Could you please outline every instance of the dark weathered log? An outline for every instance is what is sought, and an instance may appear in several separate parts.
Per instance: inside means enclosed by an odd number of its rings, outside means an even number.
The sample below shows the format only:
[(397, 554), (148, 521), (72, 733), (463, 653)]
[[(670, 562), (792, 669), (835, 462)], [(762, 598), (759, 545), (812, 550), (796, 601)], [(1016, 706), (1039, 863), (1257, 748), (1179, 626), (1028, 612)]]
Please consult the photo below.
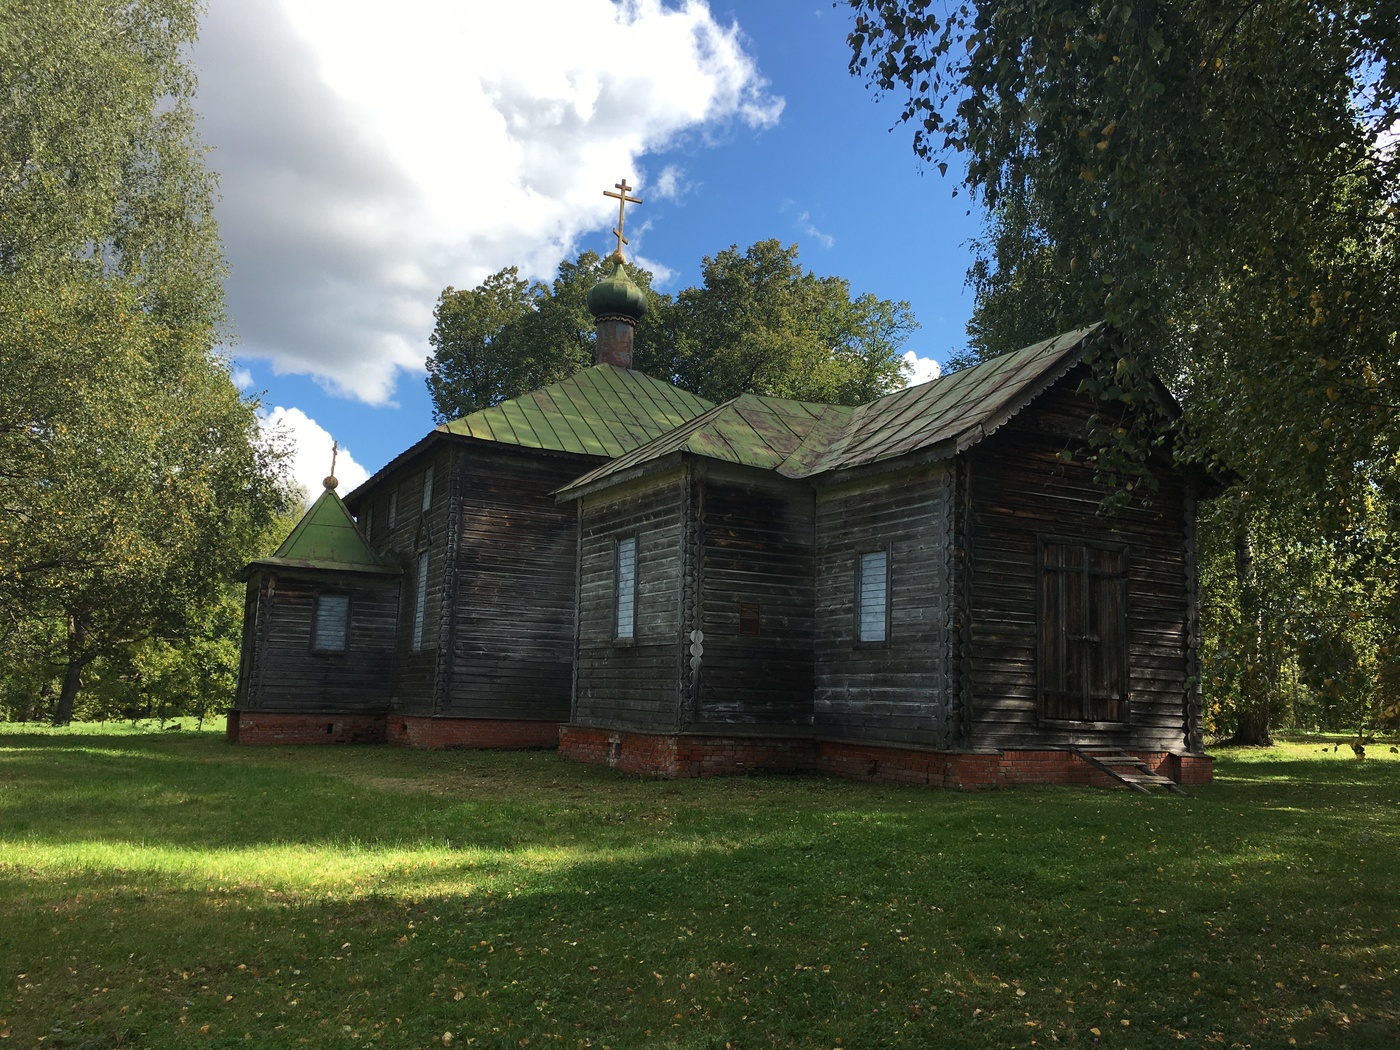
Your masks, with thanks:
[[(953, 738), (954, 666), (950, 628), (954, 623), (952, 554), (946, 544), (953, 525), (953, 467), (947, 463), (876, 475), (817, 490), (817, 551), (815, 727), (820, 735), (848, 740), (913, 742), (936, 747), (949, 747)], [(875, 647), (856, 642), (854, 578), (860, 554), (883, 549), (889, 550), (889, 619), (887, 643)], [(878, 707), (867, 699), (879, 695)]]
[[(1114, 517), (1100, 512), (1104, 492), (1073, 433), (1083, 434), (1094, 405), (1075, 393), (1078, 377), (1072, 373), (969, 454), (974, 544), (971, 596), (975, 743), (993, 747), (1062, 746), (1096, 737), (1145, 750), (1190, 748), (1192, 725), (1199, 726), (1199, 710), (1191, 710), (1187, 684), (1191, 673), (1183, 629), (1188, 617), (1188, 566), (1182, 531), (1190, 511), (1182, 478), (1165, 461), (1158, 466), (1158, 490), (1150, 504), (1138, 501)], [(1090, 550), (1122, 549), (1124, 594), (1110, 603), (1107, 591), (1097, 590), (1093, 616), (1122, 617), (1126, 652), (1112, 656), (1126, 661), (1127, 709), (1123, 723), (1065, 716), (1078, 709), (1047, 700), (1043, 675), (1048, 666), (1040, 610), (1043, 586), (1038, 554), (1047, 537), (1086, 544)], [(1093, 640), (1094, 659), (1106, 659), (1097, 631), (1087, 628), (1069, 634)], [(1122, 706), (1108, 705), (1105, 714), (1122, 715)]]

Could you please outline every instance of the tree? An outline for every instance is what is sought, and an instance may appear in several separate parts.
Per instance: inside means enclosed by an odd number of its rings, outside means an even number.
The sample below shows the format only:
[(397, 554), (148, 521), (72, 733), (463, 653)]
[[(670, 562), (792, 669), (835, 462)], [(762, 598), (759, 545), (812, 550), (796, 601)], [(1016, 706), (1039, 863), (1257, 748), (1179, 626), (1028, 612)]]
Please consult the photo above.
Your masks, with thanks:
[[(1045, 333), (1102, 318), (1117, 326), (1137, 368), (1104, 375), (1097, 392), (1135, 399), (1148, 371), (1172, 385), (1186, 405), (1183, 453), (1228, 469), (1239, 479), (1231, 547), (1248, 551), (1281, 507), (1309, 507), (1305, 530), (1348, 545), (1370, 501), (1395, 506), (1394, 456), (1400, 445), (1400, 300), (1393, 288), (1400, 261), (1400, 171), (1396, 140), (1400, 13), (1379, 1), (1317, 5), (1298, 0), (1158, 0), (1094, 6), (1059, 0), (967, 4), (936, 15), (924, 3), (848, 0), (855, 13), (851, 68), (881, 89), (902, 91), (916, 153), (927, 161), (962, 154), (968, 185), (991, 211), (990, 233), (971, 275), (979, 297), (970, 330), (978, 353), (1022, 342), (1038, 311)], [(1241, 705), (1241, 741), (1267, 739), (1267, 697), (1259, 692)], [(1249, 601), (1248, 557), (1233, 585)], [(1386, 605), (1379, 577), (1369, 599), (1376, 610)], [(1367, 563), (1394, 565), (1393, 549)]]
[[(819, 278), (799, 265), (796, 248), (768, 239), (742, 252), (735, 245), (702, 263), (703, 285), (683, 290), (673, 299), (651, 289), (651, 273), (631, 266), (628, 271), (647, 296), (649, 309), (637, 326), (634, 368), (669, 379), (710, 400), (723, 401), (746, 391), (849, 405), (870, 399), (904, 384), (902, 346), (916, 325), (907, 303), (881, 300), (868, 293), (852, 299), (848, 281), (834, 277)], [(574, 262), (562, 262), (553, 284), (526, 285), (515, 268), (503, 269), (472, 290), (445, 289), (438, 304), (427, 379), (439, 422), (569, 376), (593, 361), (594, 320), (586, 307), (587, 292), (605, 275), (604, 259), (586, 251)]]
[[(562, 261), (552, 284), (525, 282), (514, 267), (503, 268), (471, 290), (444, 289), (435, 310), (435, 328), (429, 340), (434, 350), (426, 362), (435, 418), (440, 423), (566, 378), (593, 361), (594, 321), (586, 306), (587, 293), (606, 273), (605, 260), (592, 251), (583, 251), (574, 262)], [(628, 273), (647, 295), (651, 308), (639, 324), (637, 368), (656, 364), (648, 349), (657, 343), (658, 320), (667, 306), (662, 298), (650, 289), (651, 273), (631, 266)]]
[(0, 668), (10, 695), (20, 680), (55, 698), (55, 721), (70, 719), (86, 668), (152, 638), (180, 640), (198, 632), (205, 610), (242, 561), (283, 499), (275, 452), (260, 436), (254, 403), (241, 398), (215, 348), (221, 333), (223, 264), (212, 214), (213, 176), (205, 170), (191, 106), (195, 82), (182, 57), (197, 28), (196, 5), (188, 0), (25, 4), (7, 11), (0, 48), (0, 259), (0, 519), (0, 640), (25, 643)]
[(675, 349), (674, 372), (679, 384), (717, 403), (747, 392), (829, 403), (857, 404), (904, 385), (901, 346), (916, 326), (907, 303), (879, 300), (869, 294), (852, 299), (848, 281), (837, 277), (817, 277), (799, 265), (797, 245), (785, 246), (772, 239), (755, 243), (741, 254), (735, 245), (702, 262), (702, 285), (678, 293), (670, 331), (670, 345)]
[(508, 267), (488, 277), (475, 289), (460, 291), (449, 285), (441, 294), (434, 312), (435, 326), (429, 341), (434, 349), (427, 362), (429, 388), (438, 422), (514, 397), (529, 389), (535, 369), (520, 361), (507, 330), (532, 309), (529, 282), (519, 278), (517, 267)]

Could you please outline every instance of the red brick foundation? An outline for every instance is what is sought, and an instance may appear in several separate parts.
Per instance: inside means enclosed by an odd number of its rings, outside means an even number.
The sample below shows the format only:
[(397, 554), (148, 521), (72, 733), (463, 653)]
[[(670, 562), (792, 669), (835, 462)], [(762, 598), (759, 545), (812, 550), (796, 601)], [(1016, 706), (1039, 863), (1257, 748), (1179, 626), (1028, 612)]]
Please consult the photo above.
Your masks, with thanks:
[(668, 778), (742, 774), (757, 771), (802, 771), (811, 769), (815, 753), (815, 744), (809, 740), (786, 738), (666, 735), (590, 729), (565, 725), (559, 731), (559, 751), (564, 757), (588, 764), (608, 765), (626, 772)]
[[(816, 771), (855, 780), (901, 783), (966, 790), (988, 790), (1024, 784), (1057, 784), (1114, 787), (1119, 783), (1067, 750), (980, 752), (954, 752), (785, 738), (697, 736), (640, 733), (567, 726), (560, 727), (559, 748), (562, 757), (585, 763), (610, 766), (626, 772), (666, 778), (740, 774), (756, 771)], [(1208, 756), (1189, 756), (1160, 752), (1137, 752), (1149, 767), (1183, 785), (1205, 784), (1211, 781), (1213, 762)]]
[(558, 723), (551, 721), (502, 720), (385, 715), (295, 714), (232, 711), (228, 717), (226, 736), (231, 742), (254, 745), (275, 744), (386, 743), (412, 748), (435, 749), (468, 748), (495, 749), (554, 748), (558, 745)]
[(500, 749), (557, 748), (559, 738), (559, 724), (553, 721), (514, 720), (390, 715), (387, 721), (387, 740), (391, 745), (424, 749)]
[(1202, 785), (1209, 784), (1213, 778), (1213, 759), (1205, 755), (1167, 755), (1163, 764), (1155, 771), (1169, 777), (1181, 786)]
[(336, 744), (383, 743), (386, 735), (386, 719), (384, 715), (344, 714), (285, 714), (265, 712), (242, 712), (234, 710), (229, 713), (225, 735), (230, 742), (252, 745), (287, 744)]

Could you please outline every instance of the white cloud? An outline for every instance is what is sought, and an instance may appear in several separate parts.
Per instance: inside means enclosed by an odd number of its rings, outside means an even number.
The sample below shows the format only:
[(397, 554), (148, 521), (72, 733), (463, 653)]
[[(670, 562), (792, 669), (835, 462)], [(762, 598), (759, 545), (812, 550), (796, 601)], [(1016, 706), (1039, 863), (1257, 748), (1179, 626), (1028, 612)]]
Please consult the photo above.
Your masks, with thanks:
[[(315, 375), (333, 389), (377, 404), (391, 399), (398, 371), (422, 368), (434, 301), (444, 285), (468, 286), (507, 264), (544, 278), (587, 230), (608, 229), (616, 215), (602, 191), (626, 174), (646, 197), (644, 156), (695, 132), (701, 135), (740, 122), (756, 128), (776, 123), (784, 102), (769, 93), (736, 25), (720, 25), (700, 0), (665, 7), (660, 0), (536, 0), (521, 18), (494, 4), (403, 0), (390, 16), (338, 0), (212, 0), (197, 54), (204, 133), (223, 184), (218, 216), (232, 270), (227, 293), (244, 354), (270, 359), (276, 371)], [(678, 173), (666, 168), (655, 181), (660, 196), (684, 190)]]
[[(333, 436), (300, 409), (276, 406), (260, 418), (264, 431), (281, 436), (290, 448), (286, 471), (301, 489), (307, 506), (324, 492), (323, 481), (331, 469)], [(335, 475), (339, 482), (337, 491), (344, 495), (368, 479), (370, 473), (355, 460), (343, 445), (335, 456)]]
[(653, 182), (653, 193), (656, 198), (664, 200), (674, 200), (680, 197), (689, 190), (689, 183), (685, 180), (683, 172), (675, 165), (666, 165)]
[(806, 236), (815, 240), (828, 250), (834, 246), (834, 239), (831, 235), (821, 231), (813, 223), (808, 212), (804, 211), (798, 217), (796, 224), (797, 228)]
[(254, 380), (250, 371), (245, 368), (234, 368), (231, 372), (230, 377), (232, 381), (240, 391), (248, 391), (254, 386)]
[(914, 351), (910, 350), (902, 354), (908, 374), (909, 385), (915, 385), (930, 381), (941, 374), (941, 368), (938, 362), (931, 358), (920, 357)]

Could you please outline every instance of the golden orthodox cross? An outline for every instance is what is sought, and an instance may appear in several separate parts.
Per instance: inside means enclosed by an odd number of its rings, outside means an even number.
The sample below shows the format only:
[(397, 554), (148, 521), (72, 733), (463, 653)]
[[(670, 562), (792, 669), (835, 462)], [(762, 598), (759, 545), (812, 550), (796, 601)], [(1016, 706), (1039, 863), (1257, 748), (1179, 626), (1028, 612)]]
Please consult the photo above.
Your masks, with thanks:
[(632, 188), (626, 183), (625, 178), (614, 186), (620, 192), (603, 191), (605, 195), (619, 200), (619, 218), (617, 226), (612, 232), (618, 237), (617, 255), (622, 258), (622, 245), (630, 243), (623, 233), (624, 227), (625, 203), (641, 204), (643, 200), (628, 195)]

